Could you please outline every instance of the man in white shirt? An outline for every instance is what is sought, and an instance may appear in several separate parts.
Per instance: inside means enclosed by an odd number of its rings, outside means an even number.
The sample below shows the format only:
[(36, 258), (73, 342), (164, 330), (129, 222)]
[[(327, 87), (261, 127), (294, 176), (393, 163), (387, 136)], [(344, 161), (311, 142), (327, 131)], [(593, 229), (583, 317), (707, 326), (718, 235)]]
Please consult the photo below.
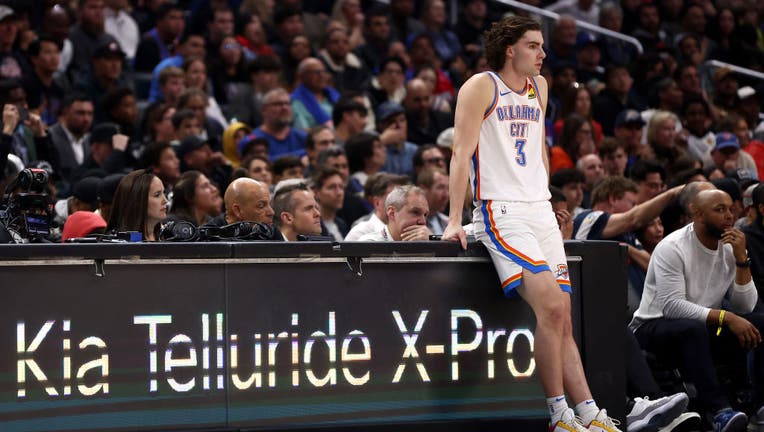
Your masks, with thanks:
[(422, 171), (417, 178), (417, 184), (425, 193), (429, 207), (429, 214), (426, 222), (427, 226), (433, 234), (442, 235), (445, 228), (448, 224), (448, 217), (444, 212), (448, 204), (449, 196), (449, 177), (445, 170), (437, 168), (430, 167)]
[(369, 215), (362, 218), (354, 224), (344, 240), (347, 241), (358, 241), (363, 235), (371, 233), (380, 232), (385, 226), (387, 219), (385, 207), (385, 202), (388, 195), (396, 186), (403, 186), (411, 183), (408, 176), (391, 174), (383, 172), (370, 175), (364, 187), (364, 191), (366, 198), (371, 200), (374, 209)]
[[(667, 236), (655, 249), (649, 264), (642, 299), (630, 325), (642, 348), (673, 365), (677, 363), (685, 378), (694, 384), (698, 392), (698, 403), (711, 417), (716, 431), (744, 431), (748, 422), (746, 414), (732, 410), (715, 372), (715, 361), (720, 359), (744, 361), (749, 350), (754, 350), (756, 383), (754, 388), (764, 389), (764, 359), (762, 355), (761, 332), (764, 328), (764, 314), (752, 312), (759, 298), (751, 276), (743, 233), (732, 227), (735, 219), (731, 211), (732, 201), (728, 194), (720, 190), (705, 190), (698, 193), (691, 203), (693, 222)], [(764, 420), (764, 401), (759, 393), (757, 418)]]
[(105, 32), (113, 36), (118, 42), (120, 47), (125, 53), (128, 61), (132, 61), (135, 56), (140, 37), (138, 25), (132, 17), (127, 11), (129, 4), (128, 0), (105, 0), (106, 6), (104, 9), (104, 28)]
[(429, 206), (424, 192), (418, 187), (411, 185), (397, 187), (388, 194), (385, 204), (388, 222), (382, 230), (363, 235), (359, 241), (428, 241), (431, 233), (426, 224), (426, 219), (429, 212)]

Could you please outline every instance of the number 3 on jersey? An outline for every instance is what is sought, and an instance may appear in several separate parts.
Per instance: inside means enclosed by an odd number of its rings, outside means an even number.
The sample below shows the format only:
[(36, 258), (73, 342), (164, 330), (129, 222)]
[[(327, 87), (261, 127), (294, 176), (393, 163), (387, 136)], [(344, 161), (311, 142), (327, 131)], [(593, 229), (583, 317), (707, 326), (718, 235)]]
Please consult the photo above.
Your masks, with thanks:
[(524, 147), (526, 143), (526, 139), (517, 139), (515, 145), (517, 153), (515, 159), (519, 166), (526, 166), (526, 156), (524, 152)]

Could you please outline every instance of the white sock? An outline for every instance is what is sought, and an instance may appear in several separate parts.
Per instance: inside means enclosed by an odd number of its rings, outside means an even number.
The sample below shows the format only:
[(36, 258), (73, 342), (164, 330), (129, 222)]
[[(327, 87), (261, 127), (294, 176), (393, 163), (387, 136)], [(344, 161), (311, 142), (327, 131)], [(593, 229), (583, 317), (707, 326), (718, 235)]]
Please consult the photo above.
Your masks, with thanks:
[(551, 422), (553, 424), (555, 424), (561, 419), (562, 415), (568, 407), (567, 402), (564, 395), (554, 396), (556, 397), (547, 398), (546, 401), (550, 412)]
[(580, 402), (575, 407), (576, 413), (580, 416), (582, 420), (584, 425), (589, 425), (599, 412), (599, 409), (595, 401), (591, 399)]

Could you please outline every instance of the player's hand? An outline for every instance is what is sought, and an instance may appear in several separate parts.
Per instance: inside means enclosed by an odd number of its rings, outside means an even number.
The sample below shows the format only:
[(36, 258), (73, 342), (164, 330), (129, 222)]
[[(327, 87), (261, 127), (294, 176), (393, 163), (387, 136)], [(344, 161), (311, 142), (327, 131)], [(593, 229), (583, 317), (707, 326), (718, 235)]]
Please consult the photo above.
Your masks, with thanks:
[(725, 231), (722, 235), (721, 242), (724, 244), (730, 244), (733, 249), (733, 253), (737, 262), (742, 262), (747, 260), (747, 255), (745, 237), (744, 233), (738, 229), (732, 228)]
[(762, 341), (761, 335), (758, 329), (751, 323), (747, 320), (737, 315), (727, 312), (726, 318), (727, 326), (739, 340), (741, 347), (748, 349), (756, 348)]
[(455, 241), (461, 244), (462, 249), (467, 250), (467, 245), (466, 234), (461, 224), (453, 224), (449, 223), (444, 232), (441, 238), (445, 241)]
[(432, 233), (426, 225), (413, 225), (403, 229), (401, 233), (401, 241), (428, 241), (429, 237)]
[(127, 147), (129, 140), (129, 136), (122, 134), (115, 134), (112, 138), (112, 145), (114, 150), (125, 151)]

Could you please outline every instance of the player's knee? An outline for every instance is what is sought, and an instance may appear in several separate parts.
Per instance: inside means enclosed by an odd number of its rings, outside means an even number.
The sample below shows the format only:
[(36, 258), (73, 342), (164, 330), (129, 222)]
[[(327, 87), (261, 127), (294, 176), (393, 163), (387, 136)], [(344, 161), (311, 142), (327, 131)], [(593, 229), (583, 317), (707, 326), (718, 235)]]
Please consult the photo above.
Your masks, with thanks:
[(544, 304), (544, 305), (539, 312), (538, 320), (549, 326), (559, 330), (564, 333), (566, 325), (569, 325), (569, 320), (567, 316), (567, 308), (564, 302), (560, 300), (555, 301), (550, 301)]

